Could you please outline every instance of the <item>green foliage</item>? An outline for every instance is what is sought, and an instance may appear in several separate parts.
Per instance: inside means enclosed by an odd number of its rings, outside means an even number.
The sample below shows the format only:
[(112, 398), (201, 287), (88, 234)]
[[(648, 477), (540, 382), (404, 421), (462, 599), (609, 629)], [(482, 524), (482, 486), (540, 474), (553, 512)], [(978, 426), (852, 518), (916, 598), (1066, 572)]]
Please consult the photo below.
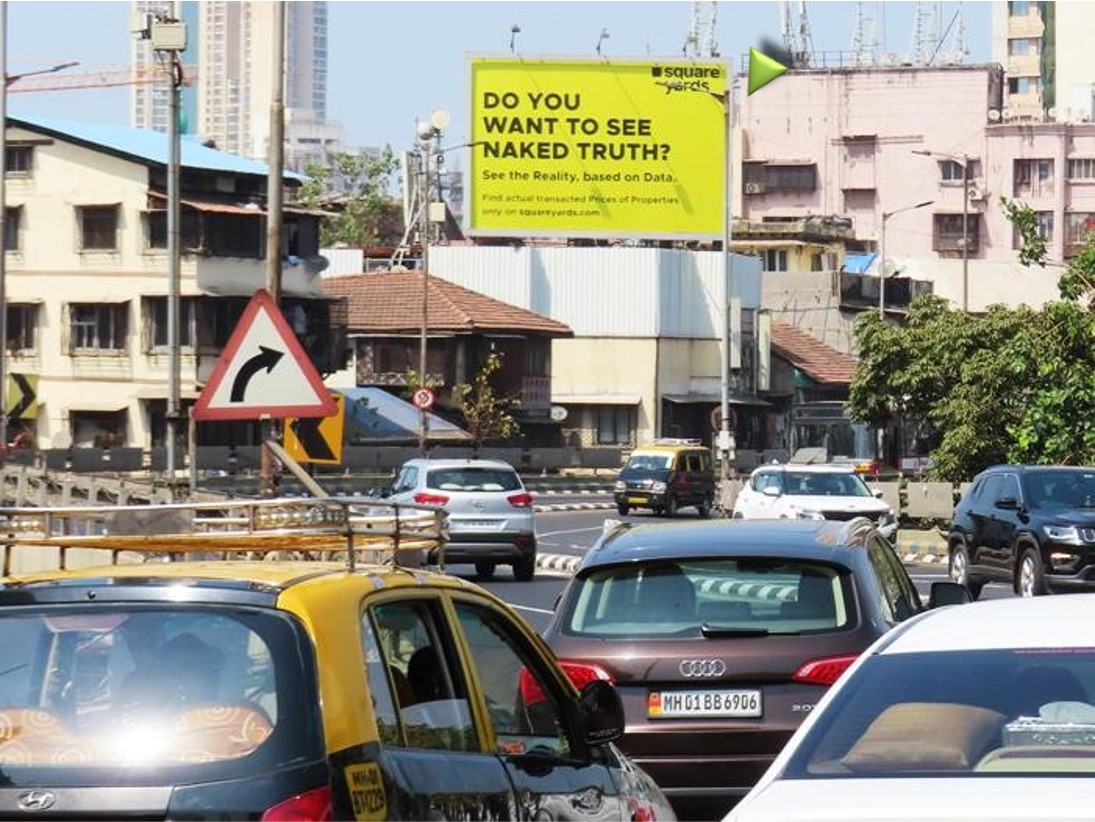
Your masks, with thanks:
[(1048, 249), (1048, 239), (1040, 230), (1036, 212), (1024, 203), (1001, 196), (1001, 205), (1008, 219), (1020, 236), (1021, 242), (1019, 253), (1019, 262), (1026, 267), (1035, 264), (1045, 267)]
[[(390, 147), (386, 146), (378, 156), (330, 151), (327, 164), (309, 166), (304, 170), (308, 179), (301, 188), (299, 202), (308, 208), (322, 208), (330, 213), (321, 223), (321, 245), (327, 246), (342, 243), (354, 247), (366, 248), (381, 245), (397, 245), (402, 238), (403, 220), (401, 204), (389, 194), (399, 164)], [(347, 192), (337, 196), (336, 191)]]
[(515, 438), (520, 434), (520, 428), (510, 411), (521, 404), (517, 398), (499, 395), (492, 386), (492, 377), (501, 367), (501, 355), (491, 351), (481, 369), (474, 376), (471, 383), (460, 383), (455, 386), (454, 393), (460, 402), (465, 421), (465, 427), (473, 437), (474, 447), (477, 452), (485, 442)]

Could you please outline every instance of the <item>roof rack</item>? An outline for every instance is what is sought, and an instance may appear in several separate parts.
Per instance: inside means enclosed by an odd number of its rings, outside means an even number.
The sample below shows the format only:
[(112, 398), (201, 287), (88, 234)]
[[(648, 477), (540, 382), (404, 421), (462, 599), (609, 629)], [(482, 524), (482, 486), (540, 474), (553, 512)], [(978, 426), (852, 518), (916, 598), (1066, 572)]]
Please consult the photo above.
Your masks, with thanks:
[(673, 445), (696, 446), (703, 445), (703, 443), (700, 439), (688, 438), (655, 438), (652, 443), (654, 445)]
[(443, 568), (443, 550), (449, 534), (447, 512), (436, 507), (352, 498), (327, 497), (323, 498), (293, 498), (133, 506), (31, 507), (0, 507), (0, 548), (3, 552), (3, 576), (10, 575), (12, 548), (59, 548), (59, 569), (66, 569), (68, 549), (93, 549), (111, 551), (111, 564), (118, 564), (124, 551), (128, 562), (148, 561), (152, 557), (173, 561), (189, 556), (208, 560), (209, 554), (238, 559), (265, 559), (286, 553), (308, 559), (330, 559), (329, 554), (345, 554), (348, 570), (354, 570), (359, 554), (369, 552), (368, 560), (399, 565), (400, 551), (436, 551), (437, 565)]

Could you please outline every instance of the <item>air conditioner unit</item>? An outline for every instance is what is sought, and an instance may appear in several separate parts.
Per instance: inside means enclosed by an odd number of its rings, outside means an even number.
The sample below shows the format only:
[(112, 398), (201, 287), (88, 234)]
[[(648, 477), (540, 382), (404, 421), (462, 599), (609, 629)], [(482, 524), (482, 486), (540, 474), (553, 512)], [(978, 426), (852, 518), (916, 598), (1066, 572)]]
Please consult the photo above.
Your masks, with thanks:
[(983, 190), (975, 187), (971, 187), (968, 194), (968, 197), (971, 202), (983, 202), (987, 197), (987, 193)]
[(744, 194), (763, 194), (766, 190), (766, 184), (759, 182), (746, 182), (744, 185)]
[(1056, 120), (1058, 115), (1058, 109), (1055, 107), (1051, 107), (1047, 110), (1046, 114), (1049, 120)]

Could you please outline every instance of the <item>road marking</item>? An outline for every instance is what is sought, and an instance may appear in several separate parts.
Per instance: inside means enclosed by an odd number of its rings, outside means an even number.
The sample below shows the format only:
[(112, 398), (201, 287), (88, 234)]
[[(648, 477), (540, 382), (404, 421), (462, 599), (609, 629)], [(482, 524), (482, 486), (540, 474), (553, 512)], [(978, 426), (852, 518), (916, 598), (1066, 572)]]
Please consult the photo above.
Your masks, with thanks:
[(597, 526), (548, 532), (539, 532), (537, 536), (541, 539), (565, 534), (580, 533), (591, 531), (600, 532), (604, 530), (602, 525)]
[(553, 610), (515, 604), (513, 603), (509, 603), (510, 607), (520, 610), (523, 610), (541, 614), (550, 615), (554, 614)]

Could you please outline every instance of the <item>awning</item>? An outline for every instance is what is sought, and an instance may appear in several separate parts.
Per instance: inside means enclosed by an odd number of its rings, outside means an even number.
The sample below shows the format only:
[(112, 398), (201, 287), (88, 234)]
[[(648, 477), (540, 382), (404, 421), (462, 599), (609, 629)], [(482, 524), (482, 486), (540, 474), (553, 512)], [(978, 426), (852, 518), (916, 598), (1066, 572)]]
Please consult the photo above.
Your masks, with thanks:
[[(242, 205), (208, 201), (188, 199), (180, 199), (180, 204), (202, 212), (244, 215), (251, 216), (265, 216), (265, 210), (257, 205)], [(165, 196), (156, 192), (149, 192), (149, 197), (159, 200), (167, 201)]]
[[(346, 441), (408, 441), (418, 439), (420, 411), (411, 404), (378, 387), (332, 388), (345, 397)], [(427, 441), (466, 441), (472, 439), (472, 435), (455, 425), (432, 413), (427, 413)]]
[(844, 262), (843, 271), (850, 274), (866, 274), (871, 268), (877, 256), (874, 252), (869, 254), (847, 255)]
[(641, 397), (637, 394), (570, 394), (556, 395), (552, 394), (552, 403), (562, 405), (637, 405), (641, 402)]
[[(666, 393), (662, 395), (663, 399), (680, 404), (707, 403), (721, 404), (721, 395), (701, 393), (675, 394)], [(764, 407), (772, 404), (757, 397), (739, 397), (731, 396), (728, 400), (728, 404), (739, 406), (751, 406)]]
[[(168, 392), (167, 385), (147, 385), (138, 388), (135, 393), (136, 397), (141, 400), (161, 400), (166, 401)], [(199, 390), (189, 389), (180, 389), (180, 399), (187, 400), (196, 400), (200, 394)], [(168, 352), (165, 348), (161, 355), (166, 356)]]

